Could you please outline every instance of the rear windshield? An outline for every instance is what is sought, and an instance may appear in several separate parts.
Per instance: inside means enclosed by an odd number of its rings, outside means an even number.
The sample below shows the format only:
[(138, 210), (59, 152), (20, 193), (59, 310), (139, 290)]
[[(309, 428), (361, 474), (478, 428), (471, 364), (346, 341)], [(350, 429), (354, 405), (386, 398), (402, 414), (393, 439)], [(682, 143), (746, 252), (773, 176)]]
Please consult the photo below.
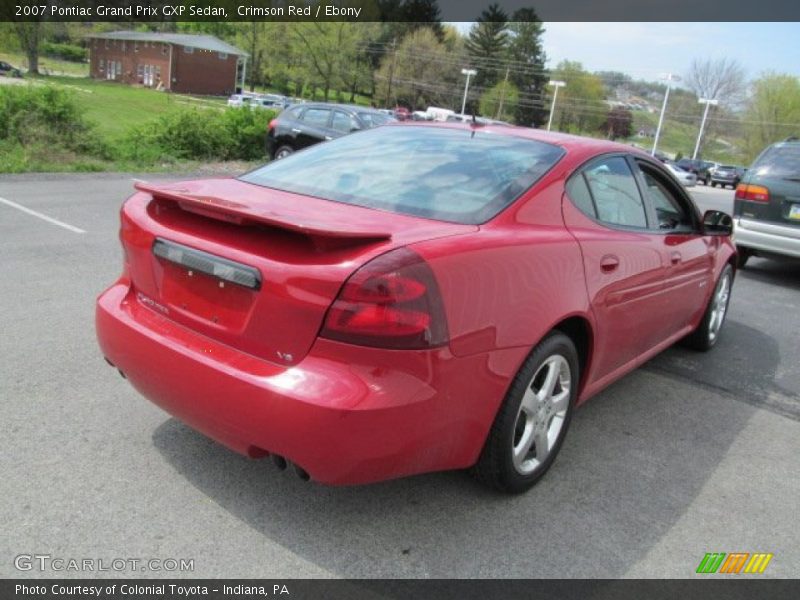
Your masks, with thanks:
[(262, 186), (370, 208), (464, 224), (484, 223), (511, 203), (546, 173), (565, 154), (562, 149), (551, 144), (481, 131), (427, 127), (394, 126), (364, 131), (311, 147), (244, 175), (240, 180)]
[(751, 171), (760, 176), (777, 177), (800, 177), (800, 144), (777, 144), (768, 148), (759, 156), (751, 167)]

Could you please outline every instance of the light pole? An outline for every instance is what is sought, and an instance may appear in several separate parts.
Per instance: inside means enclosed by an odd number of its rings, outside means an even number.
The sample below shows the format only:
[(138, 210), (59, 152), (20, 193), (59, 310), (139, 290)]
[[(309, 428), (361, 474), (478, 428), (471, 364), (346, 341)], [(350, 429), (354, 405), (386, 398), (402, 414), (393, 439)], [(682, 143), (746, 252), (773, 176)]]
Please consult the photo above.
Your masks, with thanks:
[(655, 157), (658, 142), (662, 126), (668, 99), (671, 87), (671, 81), (681, 81), (679, 76), (669, 73), (660, 78), (667, 81), (665, 94), (659, 119), (658, 123), (651, 155)]
[(461, 115), (463, 117), (465, 113), (465, 110), (468, 92), (470, 77), (476, 75), (477, 71), (473, 69), (468, 69), (464, 68), (461, 70), (461, 74), (466, 75), (466, 80), (463, 100), (462, 104)]
[(547, 130), (550, 131), (552, 123), (554, 112), (559, 87), (563, 87), (567, 84), (565, 82), (561, 81), (550, 80), (548, 84), (554, 87), (554, 93), (551, 105), (550, 115), (548, 121)]
[(701, 141), (708, 112), (711, 105), (717, 105), (719, 100), (713, 99), (700, 98), (698, 101), (701, 104), (705, 104), (705, 107), (697, 140), (694, 150), (692, 158), (693, 160), (696, 159)]

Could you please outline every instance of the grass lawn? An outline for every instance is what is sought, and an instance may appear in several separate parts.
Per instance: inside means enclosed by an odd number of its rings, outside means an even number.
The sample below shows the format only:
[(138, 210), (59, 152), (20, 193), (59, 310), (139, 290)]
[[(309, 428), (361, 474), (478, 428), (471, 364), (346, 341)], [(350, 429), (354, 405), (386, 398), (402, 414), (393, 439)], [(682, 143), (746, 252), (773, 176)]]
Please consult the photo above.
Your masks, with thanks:
[(161, 92), (151, 89), (128, 86), (117, 82), (62, 76), (30, 76), (26, 80), (47, 85), (57, 85), (73, 91), (77, 99), (86, 108), (86, 117), (97, 125), (99, 133), (109, 140), (123, 135), (133, 127), (167, 113), (194, 107), (202, 109), (223, 109), (227, 99), (198, 97)]
[[(691, 157), (697, 138), (699, 126), (671, 120), (667, 118), (663, 123), (659, 141), (658, 150), (671, 154), (682, 153), (684, 157)], [(736, 151), (737, 139), (726, 140), (734, 145), (727, 145), (718, 139), (706, 145), (704, 151), (703, 159), (729, 164), (742, 164), (744, 157)], [(633, 127), (634, 133), (640, 129), (656, 129), (659, 115), (655, 113), (651, 114), (643, 111), (633, 111)], [(652, 149), (653, 139), (632, 137), (628, 141), (633, 142), (647, 150)]]
[[(39, 69), (42, 74), (63, 75), (74, 77), (89, 77), (89, 64), (62, 60), (44, 56), (40, 56), (39, 61)], [(14, 66), (27, 71), (27, 59), (24, 55), (17, 53), (12, 53), (5, 51), (0, 51), (0, 60), (8, 62)]]

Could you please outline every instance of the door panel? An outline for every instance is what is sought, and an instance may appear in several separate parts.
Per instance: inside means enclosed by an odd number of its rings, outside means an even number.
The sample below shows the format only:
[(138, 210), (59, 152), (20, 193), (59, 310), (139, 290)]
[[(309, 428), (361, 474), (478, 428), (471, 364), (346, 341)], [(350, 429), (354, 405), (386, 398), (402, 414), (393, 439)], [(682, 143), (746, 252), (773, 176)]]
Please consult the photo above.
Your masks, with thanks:
[(658, 222), (658, 230), (665, 267), (665, 301), (662, 323), (664, 327), (665, 337), (693, 323), (704, 308), (713, 276), (715, 246), (699, 232), (698, 214), (691, 201), (673, 181), (652, 165), (639, 163), (637, 174), (640, 178), (646, 201), (650, 204)]
[(591, 375), (592, 381), (601, 378), (650, 349), (663, 339), (663, 331), (658, 326), (663, 305), (664, 271), (660, 241), (648, 233), (607, 228), (589, 218), (574, 206), (566, 194), (563, 201), (563, 213), (566, 226), (579, 243), (582, 251), (587, 290), (596, 322), (594, 367)]

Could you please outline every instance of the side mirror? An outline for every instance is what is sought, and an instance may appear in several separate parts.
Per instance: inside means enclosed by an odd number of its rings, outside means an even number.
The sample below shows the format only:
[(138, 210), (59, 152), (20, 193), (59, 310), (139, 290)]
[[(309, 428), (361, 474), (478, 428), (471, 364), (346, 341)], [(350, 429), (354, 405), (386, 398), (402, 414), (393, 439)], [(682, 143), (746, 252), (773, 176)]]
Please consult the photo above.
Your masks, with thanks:
[(728, 236), (732, 234), (733, 228), (733, 222), (731, 217), (725, 212), (714, 210), (709, 210), (704, 213), (702, 227), (704, 234), (711, 235)]

